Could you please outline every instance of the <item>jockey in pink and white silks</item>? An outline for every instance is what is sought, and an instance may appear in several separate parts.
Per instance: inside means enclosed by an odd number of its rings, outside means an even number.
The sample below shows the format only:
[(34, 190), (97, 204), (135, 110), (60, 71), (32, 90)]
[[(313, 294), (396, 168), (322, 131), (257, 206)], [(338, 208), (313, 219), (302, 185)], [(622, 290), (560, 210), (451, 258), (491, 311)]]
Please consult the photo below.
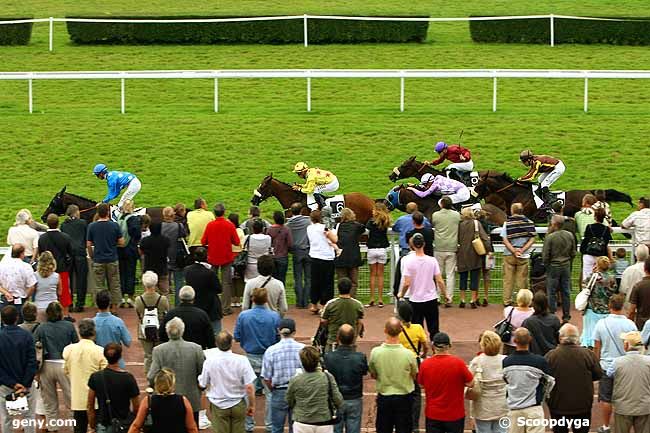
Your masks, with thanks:
[(422, 176), (420, 184), (416, 186), (410, 186), (408, 189), (412, 190), (418, 197), (423, 198), (435, 193), (446, 195), (451, 199), (453, 204), (462, 203), (470, 199), (470, 191), (467, 186), (457, 180), (451, 179), (441, 175), (435, 176), (429, 173), (427, 173)]

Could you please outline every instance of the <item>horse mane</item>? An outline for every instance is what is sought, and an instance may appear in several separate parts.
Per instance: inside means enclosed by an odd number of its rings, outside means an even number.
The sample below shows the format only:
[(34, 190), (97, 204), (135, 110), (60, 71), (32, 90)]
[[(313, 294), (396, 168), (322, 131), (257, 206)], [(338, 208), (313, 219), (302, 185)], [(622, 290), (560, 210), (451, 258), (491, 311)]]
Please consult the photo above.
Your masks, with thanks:
[(292, 188), (292, 186), (291, 184), (280, 180), (274, 177), (273, 177), (270, 179), (277, 181), (277, 182), (286, 186), (290, 188)]
[(71, 193), (67, 191), (63, 194), (66, 194), (75, 198), (89, 202), (96, 203), (98, 203), (94, 200), (84, 197), (77, 194)]

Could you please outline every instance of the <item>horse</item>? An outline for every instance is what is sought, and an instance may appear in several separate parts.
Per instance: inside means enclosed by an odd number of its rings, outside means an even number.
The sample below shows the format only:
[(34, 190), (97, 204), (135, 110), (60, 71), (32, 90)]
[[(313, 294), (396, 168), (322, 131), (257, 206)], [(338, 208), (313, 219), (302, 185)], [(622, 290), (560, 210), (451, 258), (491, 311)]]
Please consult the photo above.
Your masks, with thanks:
[[(79, 207), (80, 217), (89, 223), (93, 221), (97, 210), (97, 202), (72, 193), (66, 192), (67, 186), (64, 186), (61, 191), (55, 194), (41, 218), (44, 223), (48, 215), (52, 213), (60, 216), (64, 215), (69, 205), (76, 205)], [(151, 207), (149, 208), (135, 210), (146, 214), (150, 216), (153, 224), (162, 222), (162, 207)]]
[[(547, 221), (547, 215), (545, 211), (541, 211), (536, 205), (532, 189), (531, 183), (518, 181), (506, 173), (489, 170), (479, 172), (480, 181), (475, 188), (478, 199), (484, 199), (486, 203), (494, 204), (509, 215), (512, 203), (523, 203), (525, 215), (537, 222)], [(580, 210), (583, 197), (587, 194), (595, 194), (595, 190), (570, 190), (565, 192), (564, 207), (565, 213), (570, 215)], [(631, 197), (627, 194), (614, 189), (603, 190), (606, 202), (621, 202), (634, 206)]]
[(398, 167), (393, 168), (389, 178), (392, 182), (396, 182), (398, 180), (413, 177), (420, 179), (421, 176), (426, 173), (430, 173), (434, 175), (444, 175), (443, 171), (438, 170), (432, 166), (426, 165), (422, 162), (416, 160), (416, 156), (412, 156), (406, 160)]
[[(254, 194), (250, 202), (256, 206), (268, 198), (274, 196), (278, 201), (286, 212), (296, 202), (300, 203), (303, 207), (307, 206), (307, 197), (304, 193), (293, 190), (292, 185), (281, 181), (268, 174), (253, 192)], [(357, 221), (364, 224), (372, 217), (372, 213), (375, 201), (361, 193), (353, 192), (354, 193), (343, 194), (345, 205), (355, 213)], [(341, 209), (334, 209), (335, 213), (339, 213)]]

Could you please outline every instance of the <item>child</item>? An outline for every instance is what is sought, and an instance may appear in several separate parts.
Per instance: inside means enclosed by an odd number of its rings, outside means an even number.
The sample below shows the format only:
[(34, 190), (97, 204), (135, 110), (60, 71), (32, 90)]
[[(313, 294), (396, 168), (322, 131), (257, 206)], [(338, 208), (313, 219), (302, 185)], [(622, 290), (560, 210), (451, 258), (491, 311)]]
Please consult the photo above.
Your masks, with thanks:
[(630, 264), (626, 257), (627, 254), (625, 248), (619, 248), (616, 250), (615, 271), (616, 285), (619, 289), (622, 275), (626, 268), (630, 266)]

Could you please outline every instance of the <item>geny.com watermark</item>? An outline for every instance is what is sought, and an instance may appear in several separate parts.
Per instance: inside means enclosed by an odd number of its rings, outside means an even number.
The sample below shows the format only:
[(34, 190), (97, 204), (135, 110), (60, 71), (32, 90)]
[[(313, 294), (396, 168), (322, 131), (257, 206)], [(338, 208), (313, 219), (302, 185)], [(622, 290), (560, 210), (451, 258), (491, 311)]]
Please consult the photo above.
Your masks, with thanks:
[(30, 428), (34, 428), (38, 430), (54, 430), (65, 427), (76, 427), (76, 419), (52, 419), (48, 420), (44, 419), (15, 419), (15, 418), (11, 420), (13, 431), (20, 429)]
[(590, 419), (568, 418), (564, 417), (558, 418), (529, 418), (521, 416), (513, 419), (509, 417), (502, 417), (497, 421), (501, 427), (506, 429), (510, 428), (513, 424), (518, 427), (537, 427), (541, 426), (545, 428), (562, 427), (569, 429), (578, 429), (590, 426)]

